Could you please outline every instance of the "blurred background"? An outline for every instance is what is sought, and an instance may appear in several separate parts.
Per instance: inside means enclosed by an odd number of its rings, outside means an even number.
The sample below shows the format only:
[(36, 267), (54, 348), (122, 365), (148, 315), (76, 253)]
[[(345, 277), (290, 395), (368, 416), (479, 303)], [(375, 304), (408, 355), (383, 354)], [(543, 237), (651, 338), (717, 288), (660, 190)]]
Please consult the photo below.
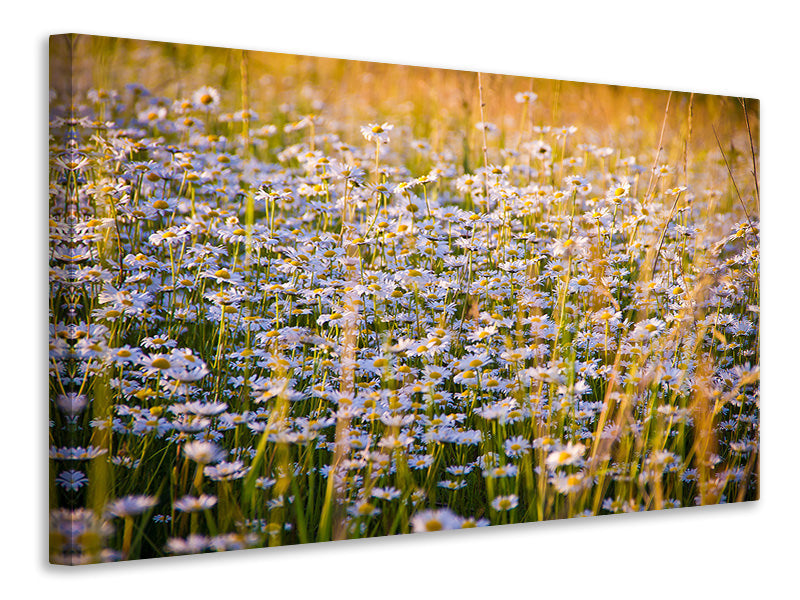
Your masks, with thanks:
[[(324, 114), (325, 120), (316, 133), (337, 132), (346, 143), (361, 144), (360, 125), (385, 120), (403, 129), (403, 133), (430, 142), (432, 149), (455, 148), (466, 155), (464, 165), (480, 166), (480, 131), (474, 126), (481, 121), (477, 74), (471, 72), (106, 37), (76, 35), (51, 37), (51, 86), (61, 98), (72, 91), (80, 104), (90, 89), (125, 91), (126, 84), (141, 83), (155, 96), (171, 100), (190, 97), (193, 92), (206, 84), (220, 90), (220, 111), (240, 112), (245, 101), (258, 116), (252, 127), (273, 124), (279, 127), (308, 114)], [(744, 114), (746, 105), (755, 151), (758, 159), (759, 101), (721, 96), (659, 90), (482, 73), (484, 120), (497, 127), (488, 136), (489, 160), (502, 162), (499, 149), (516, 147), (520, 133), (527, 139), (535, 137), (534, 126), (576, 126), (582, 142), (622, 150), (649, 167), (665, 124), (660, 162), (677, 166), (683, 163), (686, 140), (690, 159), (716, 159), (723, 170), (725, 165), (712, 129), (713, 125), (750, 210), (756, 211), (751, 160), (736, 160), (750, 156), (750, 142)], [(538, 98), (526, 113), (515, 99), (517, 92), (534, 92)], [(531, 49), (531, 65), (541, 63), (547, 55)], [(689, 183), (702, 184), (702, 173), (689, 174)], [(73, 79), (66, 78), (72, 64)]]

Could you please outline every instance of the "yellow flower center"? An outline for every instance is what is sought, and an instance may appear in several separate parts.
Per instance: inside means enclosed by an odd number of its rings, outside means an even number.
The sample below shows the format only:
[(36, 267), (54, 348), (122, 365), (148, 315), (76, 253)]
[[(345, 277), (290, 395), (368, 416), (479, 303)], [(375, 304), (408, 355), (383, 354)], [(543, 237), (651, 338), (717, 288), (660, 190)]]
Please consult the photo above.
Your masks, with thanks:
[(433, 518), (428, 521), (425, 524), (426, 531), (437, 531), (442, 530), (443, 525), (438, 519)]

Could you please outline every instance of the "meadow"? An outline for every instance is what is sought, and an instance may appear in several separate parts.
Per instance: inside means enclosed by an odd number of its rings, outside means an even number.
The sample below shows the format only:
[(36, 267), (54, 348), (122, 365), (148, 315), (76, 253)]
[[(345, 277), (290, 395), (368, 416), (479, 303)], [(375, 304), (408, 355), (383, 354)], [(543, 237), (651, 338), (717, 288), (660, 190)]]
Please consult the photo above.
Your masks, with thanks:
[(759, 487), (759, 270), (758, 104), (755, 100), (315, 58), (79, 36), (51, 39), (50, 190), (50, 561), (77, 564), (455, 529), (756, 500)]

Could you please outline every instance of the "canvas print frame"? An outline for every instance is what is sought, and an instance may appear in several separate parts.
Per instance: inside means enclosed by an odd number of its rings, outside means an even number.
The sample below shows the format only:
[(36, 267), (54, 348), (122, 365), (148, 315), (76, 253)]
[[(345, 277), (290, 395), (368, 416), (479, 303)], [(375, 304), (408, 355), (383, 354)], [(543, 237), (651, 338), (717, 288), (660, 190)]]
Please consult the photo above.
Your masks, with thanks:
[(752, 500), (758, 498), (758, 101), (751, 100), (85, 36), (55, 36), (51, 41), (51, 561), (71, 564), (365, 537)]

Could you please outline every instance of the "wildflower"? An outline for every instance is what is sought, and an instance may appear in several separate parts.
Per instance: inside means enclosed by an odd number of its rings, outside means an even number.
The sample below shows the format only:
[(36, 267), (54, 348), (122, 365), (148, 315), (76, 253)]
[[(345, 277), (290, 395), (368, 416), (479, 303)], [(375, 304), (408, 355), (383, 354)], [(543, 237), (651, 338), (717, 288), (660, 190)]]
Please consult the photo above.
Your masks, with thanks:
[(369, 501), (361, 500), (354, 505), (348, 508), (348, 513), (355, 517), (369, 517), (374, 516), (380, 513), (380, 509)]
[(76, 470), (68, 470), (60, 473), (56, 479), (56, 483), (64, 488), (65, 490), (76, 491), (90, 482), (89, 480), (83, 472)]
[(193, 512), (210, 509), (217, 503), (217, 497), (203, 494), (199, 497), (185, 496), (175, 501), (174, 504), (175, 509), (184, 512)]
[(111, 516), (122, 517), (126, 517), (135, 516), (142, 513), (151, 508), (157, 503), (156, 497), (141, 495), (129, 495), (109, 503), (106, 507), (106, 513)]
[(472, 470), (473, 467), (470, 465), (451, 465), (446, 468), (446, 471), (452, 475), (458, 476), (465, 475), (469, 474)]
[(528, 452), (531, 447), (530, 442), (521, 436), (516, 436), (507, 439), (504, 443), (504, 449), (506, 454), (511, 458), (518, 457)]
[(505, 477), (512, 477), (516, 476), (518, 469), (515, 465), (507, 464), (509, 465), (498, 466), (491, 469), (485, 470), (483, 474), (486, 477), (498, 478)]
[(463, 480), (459, 481), (449, 480), (444, 480), (437, 482), (437, 486), (452, 491), (464, 488), (467, 484), (467, 482)]
[(518, 496), (511, 494), (512, 495), (498, 496), (493, 499), (491, 503), (492, 508), (497, 511), (506, 511), (514, 509), (518, 506)]
[(186, 443), (183, 448), (184, 454), (191, 460), (200, 464), (205, 465), (218, 462), (225, 457), (226, 452), (214, 443), (199, 441), (195, 441)]
[(396, 488), (392, 487), (387, 487), (383, 488), (379, 487), (377, 488), (373, 488), (371, 494), (373, 497), (389, 501), (393, 500), (400, 497), (401, 491)]
[(203, 473), (213, 481), (229, 481), (242, 478), (247, 474), (249, 467), (245, 467), (243, 461), (235, 461), (231, 462), (221, 461), (214, 466), (209, 465), (204, 467)]
[(546, 459), (546, 464), (548, 468), (553, 469), (563, 466), (579, 464), (582, 460), (583, 454), (587, 448), (582, 444), (574, 444), (570, 442), (560, 450), (551, 452)]
[(366, 126), (361, 126), (361, 132), (367, 141), (375, 142), (381, 144), (385, 144), (389, 142), (389, 133), (393, 128), (394, 126), (386, 122), (382, 124), (375, 124), (371, 123)]
[(215, 88), (208, 86), (203, 86), (194, 92), (192, 96), (192, 100), (195, 106), (204, 110), (211, 110), (219, 106), (220, 100), (219, 92)]
[(551, 478), (551, 482), (560, 493), (565, 494), (573, 493), (583, 489), (589, 481), (583, 472), (579, 472), (572, 474), (564, 474), (556, 475)]
[(538, 96), (534, 92), (530, 91), (523, 92), (517, 92), (514, 97), (517, 103), (525, 103), (532, 104), (537, 100)]
[(461, 524), (462, 529), (466, 529), (478, 527), (485, 527), (490, 525), (489, 519), (477, 519), (474, 517), (469, 517), (463, 520), (462, 525)]
[(460, 529), (463, 523), (463, 519), (448, 509), (435, 509), (422, 511), (414, 515), (411, 519), (412, 529), (414, 533), (428, 532), (444, 530)]
[(607, 193), (607, 197), (613, 201), (616, 202), (620, 201), (628, 197), (630, 190), (630, 182), (627, 178), (623, 178), (615, 185), (610, 188)]
[(433, 455), (422, 455), (410, 457), (408, 461), (409, 465), (412, 469), (418, 470), (426, 468), (430, 466), (433, 462)]
[(166, 552), (173, 554), (193, 554), (200, 553), (208, 549), (210, 545), (210, 539), (206, 536), (197, 534), (193, 534), (185, 538), (170, 538), (167, 543), (166, 548)]

